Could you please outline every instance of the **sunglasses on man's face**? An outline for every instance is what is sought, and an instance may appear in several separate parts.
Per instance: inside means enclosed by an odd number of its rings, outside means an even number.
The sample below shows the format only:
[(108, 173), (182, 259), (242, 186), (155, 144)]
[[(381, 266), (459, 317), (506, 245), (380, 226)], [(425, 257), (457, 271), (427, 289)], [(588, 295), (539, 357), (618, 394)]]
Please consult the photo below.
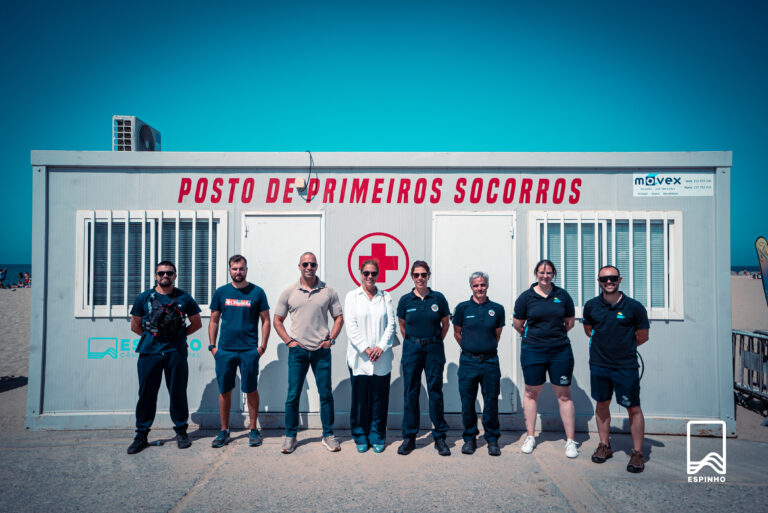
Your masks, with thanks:
[(600, 276), (598, 279), (600, 283), (614, 282), (618, 282), (620, 276), (616, 275), (608, 275), (606, 276)]
[(378, 271), (362, 271), (362, 275), (366, 277), (371, 276), (375, 277), (378, 275)]
[(173, 271), (157, 271), (156, 274), (161, 277), (164, 276), (172, 276), (176, 273)]
[(416, 272), (412, 273), (412, 275), (413, 278), (427, 278), (429, 275), (429, 273), (417, 273)]
[(315, 268), (317, 267), (317, 263), (315, 262), (304, 262), (301, 264), (303, 268), (312, 267), (310, 268)]

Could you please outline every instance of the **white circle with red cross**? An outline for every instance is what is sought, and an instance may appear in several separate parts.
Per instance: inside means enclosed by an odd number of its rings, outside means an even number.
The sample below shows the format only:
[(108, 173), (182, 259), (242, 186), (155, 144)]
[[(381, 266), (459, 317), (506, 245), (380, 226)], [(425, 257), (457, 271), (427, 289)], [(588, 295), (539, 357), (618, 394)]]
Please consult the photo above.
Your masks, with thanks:
[(359, 272), (361, 264), (366, 260), (372, 259), (378, 261), (379, 271), (377, 279), (377, 284), (386, 291), (390, 291), (398, 287), (406, 278), (410, 264), (407, 250), (401, 241), (392, 235), (384, 232), (374, 232), (363, 236), (354, 243), (348, 255), (348, 268), (350, 276), (356, 285), (360, 287)]

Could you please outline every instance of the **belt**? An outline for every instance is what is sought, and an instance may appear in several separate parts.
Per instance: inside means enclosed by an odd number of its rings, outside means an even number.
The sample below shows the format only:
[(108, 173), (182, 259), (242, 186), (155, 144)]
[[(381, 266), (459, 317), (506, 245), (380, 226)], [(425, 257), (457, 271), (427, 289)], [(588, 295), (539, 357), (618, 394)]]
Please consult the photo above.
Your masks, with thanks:
[(473, 354), (475, 353), (470, 353), (462, 349), (461, 354), (469, 358), (483, 362), (497, 356), (497, 352), (485, 353), (481, 353)]
[(406, 337), (406, 339), (412, 342), (421, 344), (423, 346), (430, 345), (428, 344), (440, 342), (442, 340), (438, 337), (434, 336), (432, 337), (422, 338), (410, 337)]

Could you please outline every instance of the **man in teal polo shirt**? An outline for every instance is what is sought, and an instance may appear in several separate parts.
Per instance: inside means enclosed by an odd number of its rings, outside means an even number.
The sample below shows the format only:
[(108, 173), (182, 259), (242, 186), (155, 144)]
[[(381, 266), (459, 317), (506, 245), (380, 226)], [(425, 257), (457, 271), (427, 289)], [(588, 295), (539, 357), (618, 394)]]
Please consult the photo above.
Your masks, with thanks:
[[(209, 348), (215, 359), (215, 370), (220, 393), (219, 402), (221, 430), (211, 445), (215, 448), (223, 447), (230, 440), (229, 421), (231, 402), (231, 392), (234, 387), (237, 368), (240, 367), (241, 389), (247, 396), (250, 425), (249, 446), (256, 447), (263, 443), (257, 424), (259, 402), (258, 385), (259, 359), (266, 349), (271, 327), (269, 315), (269, 306), (263, 289), (247, 281), (247, 260), (241, 255), (234, 255), (229, 260), (229, 271), (232, 282), (217, 289), (211, 301), (211, 316), (208, 330), (209, 334)], [(261, 346), (259, 345), (258, 326), (259, 319), (262, 324)], [(221, 324), (221, 333), (217, 345), (217, 338)]]
[(610, 404), (614, 391), (619, 404), (628, 410), (633, 449), (626, 470), (633, 473), (643, 472), (644, 466), (642, 447), (644, 432), (644, 419), (640, 404), (640, 380), (638, 370), (637, 347), (649, 339), (649, 323), (646, 309), (642, 304), (619, 291), (621, 280), (619, 269), (613, 266), (603, 266), (598, 273), (599, 286), (602, 290), (601, 295), (588, 301), (583, 308), (584, 331), (590, 339), (591, 396), (596, 402), (595, 414), (600, 442), (591, 460), (596, 463), (602, 463), (613, 456), (610, 444)]

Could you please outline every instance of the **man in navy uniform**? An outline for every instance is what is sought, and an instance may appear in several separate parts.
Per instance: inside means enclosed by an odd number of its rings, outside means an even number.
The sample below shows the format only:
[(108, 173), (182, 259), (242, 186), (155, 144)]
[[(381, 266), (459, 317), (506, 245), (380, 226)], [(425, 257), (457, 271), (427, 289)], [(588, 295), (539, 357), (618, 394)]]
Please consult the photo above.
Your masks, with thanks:
[[(155, 274), (156, 286), (140, 294), (137, 298), (131, 311), (131, 330), (142, 337), (136, 350), (139, 354), (137, 366), (139, 382), (139, 397), (136, 408), (136, 437), (127, 450), (128, 454), (136, 454), (148, 446), (147, 436), (155, 416), (158, 391), (164, 374), (170, 398), (170, 414), (176, 434), (177, 446), (181, 449), (190, 447), (191, 443), (187, 434), (189, 412), (186, 392), (188, 379), (187, 336), (201, 328), (200, 308), (193, 298), (183, 291), (174, 287), (176, 272), (175, 265), (169, 261), (162, 261), (157, 264)], [(190, 325), (186, 326), (185, 317), (189, 319)]]
[[(263, 289), (247, 281), (247, 260), (241, 255), (234, 255), (229, 260), (229, 271), (232, 282), (217, 289), (212, 298), (210, 306), (211, 316), (208, 330), (209, 338), (209, 350), (214, 356), (216, 375), (220, 394), (219, 402), (221, 430), (211, 445), (215, 448), (223, 447), (230, 441), (229, 422), (232, 391), (234, 387), (237, 368), (240, 367), (241, 389), (247, 396), (250, 425), (249, 446), (256, 447), (263, 443), (257, 424), (259, 402), (258, 385), (259, 360), (266, 349), (271, 327), (269, 315), (269, 306)], [(258, 325), (260, 319), (262, 324), (261, 344), (259, 344)], [(220, 324), (222, 332), (218, 338)]]
[(477, 448), (476, 439), (478, 432), (475, 404), (479, 384), (484, 401), (482, 421), (489, 455), (500, 456), (501, 452), (498, 443), (500, 435), (500, 426), (498, 414), (498, 400), (501, 374), (497, 349), (502, 330), (505, 323), (505, 310), (503, 306), (490, 300), (487, 296), (489, 280), (488, 274), (481, 272), (474, 272), (469, 278), (472, 294), (471, 298), (457, 306), (453, 318), (454, 336), (461, 348), (461, 353), (458, 373), (459, 391), (461, 398), (464, 429), (463, 435), (464, 443), (461, 450), (463, 454), (473, 454)]
[(583, 310), (584, 331), (590, 338), (591, 397), (597, 402), (595, 413), (600, 442), (592, 457), (593, 462), (602, 463), (613, 456), (609, 438), (610, 426), (610, 404), (614, 390), (618, 404), (628, 409), (633, 448), (626, 470), (633, 473), (643, 472), (644, 466), (642, 447), (644, 432), (644, 419), (640, 404), (640, 383), (636, 353), (637, 347), (649, 339), (649, 322), (646, 309), (642, 304), (620, 292), (619, 285), (622, 280), (619, 270), (613, 266), (604, 266), (599, 270), (598, 277), (601, 295), (588, 301)]

